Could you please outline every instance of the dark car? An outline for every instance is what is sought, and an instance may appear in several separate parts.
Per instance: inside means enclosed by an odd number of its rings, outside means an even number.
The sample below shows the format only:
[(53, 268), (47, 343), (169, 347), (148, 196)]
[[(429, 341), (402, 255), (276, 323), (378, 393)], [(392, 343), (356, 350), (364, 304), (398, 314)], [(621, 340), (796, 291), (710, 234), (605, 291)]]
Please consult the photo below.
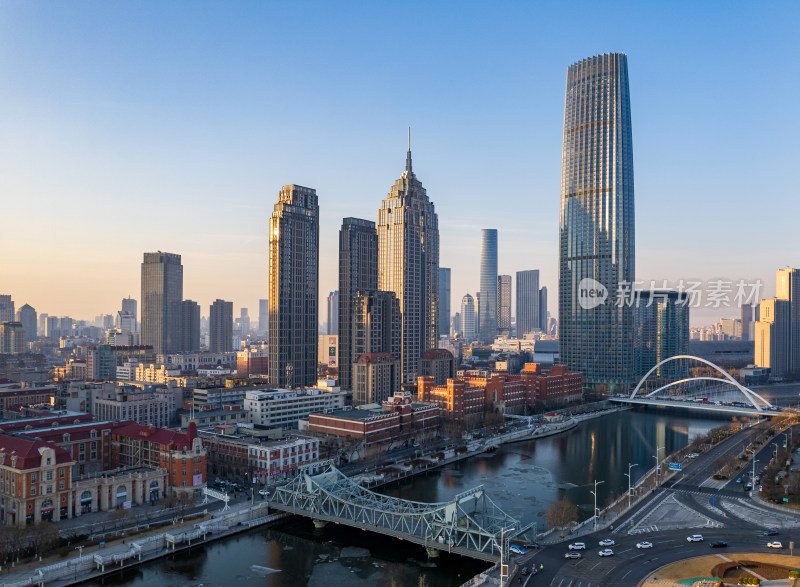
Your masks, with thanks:
[(775, 536), (779, 534), (779, 532), (777, 530), (773, 529), (768, 529), (763, 532), (764, 537), (765, 536)]
[(721, 541), (715, 541), (709, 546), (712, 548), (723, 548), (728, 546), (727, 542)]

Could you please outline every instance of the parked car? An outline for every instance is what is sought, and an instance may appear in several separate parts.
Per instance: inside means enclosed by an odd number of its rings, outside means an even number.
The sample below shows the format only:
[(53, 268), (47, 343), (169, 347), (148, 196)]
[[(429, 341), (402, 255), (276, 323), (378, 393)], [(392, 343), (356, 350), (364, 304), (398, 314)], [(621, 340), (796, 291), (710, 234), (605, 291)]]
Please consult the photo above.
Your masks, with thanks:
[(581, 552), (572, 551), (570, 552), (565, 553), (565, 559), (578, 559), (582, 557)]
[(528, 568), (527, 566), (523, 566), (520, 572), (522, 576), (527, 576), (528, 574)]
[(526, 553), (525, 549), (519, 546), (515, 545), (511, 545), (510, 547), (510, 551), (516, 554), (522, 555)]
[(727, 542), (723, 541), (715, 541), (711, 543), (710, 547), (713, 548), (724, 548), (728, 546)]
[(690, 459), (694, 459), (698, 457), (699, 457), (699, 453), (690, 453), (686, 455), (686, 458)]
[(586, 547), (585, 543), (581, 542), (577, 542), (568, 545), (568, 549), (571, 550), (584, 550), (587, 548)]
[(265, 489), (261, 489), (258, 493), (263, 496), (265, 497), (270, 495), (270, 493), (269, 491)]
[(745, 492), (750, 491), (751, 491), (753, 487), (751, 483), (746, 483), (748, 484), (744, 485), (743, 489)]
[(742, 483), (742, 479), (741, 478), (737, 478), (736, 483), (738, 484)]
[(613, 556), (614, 554), (613, 550), (611, 549), (604, 549), (599, 551), (599, 556), (604, 557), (609, 556)]
[(765, 536), (774, 536), (778, 535), (778, 531), (775, 529), (768, 529), (763, 532), (764, 537)]
[(767, 545), (768, 548), (782, 549), (782, 543), (779, 541), (772, 541), (774, 542), (769, 542)]
[(699, 534), (695, 534), (688, 537), (687, 536), (687, 541), (692, 542), (698, 542), (703, 541), (703, 536)]
[(615, 541), (612, 539), (604, 539), (599, 542), (599, 546), (606, 547), (615, 545)]
[(643, 541), (645, 542), (640, 542), (636, 544), (637, 549), (646, 549), (653, 548), (653, 544), (652, 543), (648, 541)]

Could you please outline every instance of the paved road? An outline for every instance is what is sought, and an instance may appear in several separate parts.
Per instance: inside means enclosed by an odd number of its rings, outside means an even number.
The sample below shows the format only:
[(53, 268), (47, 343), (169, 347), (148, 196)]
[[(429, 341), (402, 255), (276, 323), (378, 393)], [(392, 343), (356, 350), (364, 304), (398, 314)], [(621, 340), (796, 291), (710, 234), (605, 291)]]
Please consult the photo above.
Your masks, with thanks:
[[(548, 585), (552, 587), (589, 587), (634, 585), (661, 566), (692, 556), (745, 552), (775, 552), (765, 546), (772, 539), (763, 536), (767, 520), (779, 527), (779, 535), (774, 538), (784, 544), (783, 552), (787, 554), (790, 540), (800, 543), (800, 518), (764, 507), (749, 499), (749, 493), (743, 491), (743, 484), (732, 482), (719, 484), (715, 487), (699, 487), (715, 472), (714, 461), (741, 453), (743, 443), (748, 445), (755, 431), (748, 429), (725, 441), (688, 464), (682, 473), (665, 484), (653, 497), (621, 519), (614, 530), (608, 530), (580, 538), (588, 546), (581, 559), (565, 559), (564, 555), (568, 550), (566, 542), (526, 553), (513, 559), (520, 566), (544, 565), (544, 571), (528, 579), (528, 585)], [(628, 531), (640, 523), (647, 510), (659, 507), (687, 508), (698, 513), (698, 525), (706, 522), (719, 527), (674, 529), (659, 531), (646, 526), (643, 533), (629, 535)], [(771, 442), (777, 442), (782, 446), (785, 434), (783, 432), (756, 454), (758, 472), (767, 464), (774, 449)], [(600, 557), (598, 541), (607, 538), (615, 540), (614, 557)], [(704, 542), (693, 543), (686, 540), (687, 536), (696, 533), (704, 535)], [(728, 548), (711, 549), (709, 544), (716, 540), (728, 542)], [(509, 578), (509, 585), (521, 584), (527, 579), (518, 574)], [(646, 540), (655, 544), (653, 549), (638, 549), (635, 544)]]

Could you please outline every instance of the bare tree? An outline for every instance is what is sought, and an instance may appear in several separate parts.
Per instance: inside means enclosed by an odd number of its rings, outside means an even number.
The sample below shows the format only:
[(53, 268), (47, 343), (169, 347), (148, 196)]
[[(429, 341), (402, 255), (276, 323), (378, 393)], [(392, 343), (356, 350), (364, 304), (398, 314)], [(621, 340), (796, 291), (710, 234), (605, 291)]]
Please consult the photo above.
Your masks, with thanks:
[(570, 501), (566, 494), (561, 500), (551, 503), (545, 514), (545, 520), (549, 527), (553, 529), (559, 529), (563, 535), (564, 529), (574, 523), (578, 521), (578, 507)]

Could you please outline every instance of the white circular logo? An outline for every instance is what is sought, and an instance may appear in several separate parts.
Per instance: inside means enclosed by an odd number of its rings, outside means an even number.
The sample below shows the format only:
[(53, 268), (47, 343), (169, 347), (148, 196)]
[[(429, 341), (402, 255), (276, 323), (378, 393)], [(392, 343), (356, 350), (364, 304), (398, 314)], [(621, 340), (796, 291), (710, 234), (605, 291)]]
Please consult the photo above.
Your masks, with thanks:
[(604, 303), (608, 296), (608, 290), (603, 284), (592, 278), (587, 277), (581, 280), (578, 286), (578, 300), (579, 304), (583, 309), (588, 310), (592, 309)]

